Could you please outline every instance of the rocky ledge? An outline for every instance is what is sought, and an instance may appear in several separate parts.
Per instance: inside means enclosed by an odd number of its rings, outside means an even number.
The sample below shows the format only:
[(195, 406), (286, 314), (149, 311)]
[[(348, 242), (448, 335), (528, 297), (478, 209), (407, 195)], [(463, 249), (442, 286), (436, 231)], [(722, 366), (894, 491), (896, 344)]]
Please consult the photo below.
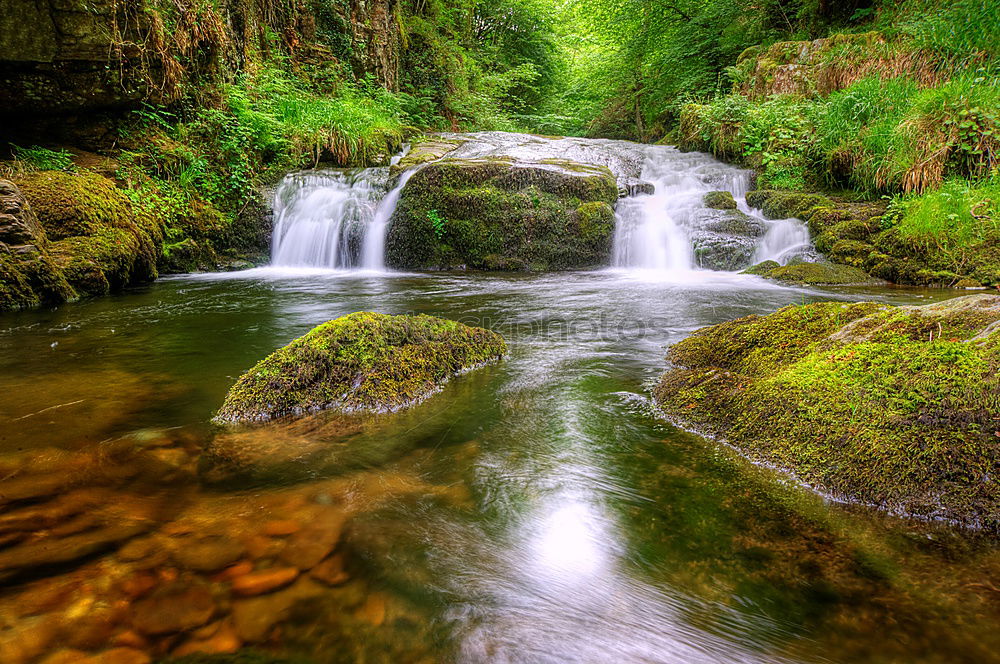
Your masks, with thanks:
[(403, 316), (358, 312), (324, 323), (270, 355), (240, 377), (228, 394), (215, 420), (224, 423), (261, 422), (286, 416), (331, 409), (343, 412), (383, 412), (399, 410), (420, 401), (453, 376), (502, 358), (508, 352), (503, 337), (491, 331), (425, 315)]
[(767, 316), (751, 316), (703, 329), (669, 349), (670, 366), (653, 392), (657, 404), (672, 420), (727, 440), (752, 459), (792, 470), (801, 480), (839, 496), (914, 515), (950, 520), (1000, 533), (1000, 405), (993, 395), (1000, 394), (1000, 296), (979, 294), (928, 305), (895, 307), (871, 302), (850, 304), (833, 302), (787, 307)]

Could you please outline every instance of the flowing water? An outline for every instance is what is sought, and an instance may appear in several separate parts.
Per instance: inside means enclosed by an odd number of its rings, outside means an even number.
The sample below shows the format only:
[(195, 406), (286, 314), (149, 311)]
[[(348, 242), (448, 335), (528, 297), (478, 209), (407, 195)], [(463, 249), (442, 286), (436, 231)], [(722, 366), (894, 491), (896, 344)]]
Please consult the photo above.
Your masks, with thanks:
[[(7, 573), (13, 556), (30, 541), (7, 537), (14, 512), (0, 516), (0, 655), (9, 639), (36, 645), (47, 616), (66, 628), (34, 650), (40, 656), (61, 647), (100, 649), (89, 617), (100, 615), (121, 644), (133, 619), (152, 634), (150, 604), (207, 587), (215, 622), (191, 636), (148, 636), (154, 656), (237, 634), (223, 643), (326, 662), (598, 663), (609, 662), (1000, 662), (1000, 552), (993, 541), (942, 524), (917, 522), (828, 501), (774, 470), (751, 465), (726, 446), (677, 429), (656, 416), (648, 401), (648, 384), (664, 369), (663, 350), (699, 327), (792, 304), (835, 298), (914, 303), (949, 294), (917, 290), (822, 291), (782, 287), (755, 277), (693, 269), (667, 250), (646, 264), (679, 269), (582, 271), (558, 274), (381, 274), (297, 267), (260, 268), (240, 273), (170, 277), (123, 295), (0, 317), (0, 469), (6, 482), (43, 468), (32, 505), (56, 505), (72, 485), (71, 497), (104, 496), (84, 520), (48, 525), (36, 537), (80, 539), (112, 520), (139, 522), (143, 530), (66, 562)], [(245, 431), (217, 431), (206, 424), (235, 378), (263, 356), (324, 321), (358, 310), (433, 314), (495, 329), (510, 340), (508, 360), (457, 378), (424, 403), (401, 413), (350, 418), (327, 414)], [(230, 599), (227, 576), (203, 572), (183, 555), (204, 534), (238, 543), (241, 559), (260, 570), (317, 565), (300, 561), (317, 544), (296, 541), (297, 528), (334, 531), (337, 573), (304, 572), (292, 586), (259, 597)], [(707, 157), (667, 152), (681, 174), (642, 169), (659, 190), (637, 205), (651, 211), (688, 207), (705, 186), (698, 170), (733, 173)], [(378, 202), (360, 195), (356, 179), (345, 197), (322, 194), (314, 202), (374, 220)], [(684, 213), (672, 222), (636, 216), (634, 231), (667, 240), (683, 238)], [(345, 185), (350, 181), (303, 174), (289, 205)], [(206, 451), (237, 449), (238, 466), (220, 467)], [(710, 186), (739, 191), (739, 179)]]

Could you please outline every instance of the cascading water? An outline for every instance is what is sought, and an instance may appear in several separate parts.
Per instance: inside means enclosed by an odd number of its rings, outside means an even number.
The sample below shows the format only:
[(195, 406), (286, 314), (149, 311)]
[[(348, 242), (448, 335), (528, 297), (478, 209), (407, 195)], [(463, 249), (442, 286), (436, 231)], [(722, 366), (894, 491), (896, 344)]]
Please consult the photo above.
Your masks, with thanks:
[[(774, 260), (783, 264), (800, 257), (815, 258), (806, 226), (796, 219), (768, 221), (746, 203), (745, 196), (751, 182), (749, 171), (729, 166), (703, 153), (683, 153), (671, 146), (647, 146), (621, 141), (567, 138), (557, 139), (499, 132), (447, 136), (462, 142), (449, 156), (467, 159), (498, 157), (534, 162), (562, 159), (609, 167), (629, 195), (619, 199), (611, 265), (618, 268), (687, 273), (694, 269), (737, 271), (763, 260)], [(283, 267), (311, 267), (384, 271), (386, 236), (403, 188), (418, 168), (403, 172), (393, 185), (388, 167), (346, 171), (335, 170), (294, 173), (285, 178), (275, 196), (276, 223), (271, 264)], [(736, 201), (736, 210), (711, 209), (705, 205), (704, 197), (710, 191), (729, 191)]]
[[(320, 170), (289, 174), (280, 184), (274, 197), (275, 228), (273, 236), (272, 265), (282, 267), (311, 267), (384, 271), (384, 245), (389, 222), (395, 210), (403, 186), (416, 169), (404, 172), (392, 188), (388, 190), (391, 179), (389, 168), (380, 167), (355, 170)], [(402, 155), (397, 155), (391, 163), (396, 164)]]
[[(683, 271), (697, 268), (732, 271), (742, 269), (760, 260), (775, 260), (783, 264), (794, 258), (812, 253), (808, 231), (801, 221), (792, 219), (769, 222), (746, 204), (745, 197), (751, 181), (748, 171), (724, 164), (707, 155), (699, 153), (683, 153), (670, 146), (643, 146), (644, 157), (641, 178), (653, 186), (653, 191), (620, 200), (617, 209), (618, 223), (614, 240), (613, 263), (614, 267), (662, 271)], [(737, 210), (718, 210), (705, 207), (704, 196), (711, 191), (726, 191), (732, 194), (737, 206)]]

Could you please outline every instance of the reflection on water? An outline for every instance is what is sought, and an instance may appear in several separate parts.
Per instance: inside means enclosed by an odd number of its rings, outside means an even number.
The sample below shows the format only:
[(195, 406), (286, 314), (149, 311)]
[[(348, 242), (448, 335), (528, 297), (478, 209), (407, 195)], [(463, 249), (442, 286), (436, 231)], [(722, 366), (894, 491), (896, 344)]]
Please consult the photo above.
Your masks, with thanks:
[[(644, 385), (662, 370), (664, 347), (704, 325), (814, 299), (875, 297), (901, 303), (946, 295), (906, 290), (820, 292), (783, 288), (755, 278), (685, 271), (546, 275), (365, 275), (312, 271), (254, 270), (234, 275), (173, 278), (128, 295), (0, 318), (0, 580), (0, 661), (33, 664), (52, 654), (70, 661), (114, 648), (132, 658), (253, 649), (303, 656), (314, 662), (1000, 662), (1000, 555), (994, 543), (940, 526), (896, 519), (858, 507), (830, 504), (769, 470), (749, 465), (727, 448), (672, 428), (650, 412)], [(452, 381), (436, 396), (401, 414), (351, 417), (327, 414), (246, 431), (216, 431), (205, 424), (236, 376), (267, 353), (325, 320), (357, 310), (428, 313), (490, 326), (510, 338), (510, 359)]]

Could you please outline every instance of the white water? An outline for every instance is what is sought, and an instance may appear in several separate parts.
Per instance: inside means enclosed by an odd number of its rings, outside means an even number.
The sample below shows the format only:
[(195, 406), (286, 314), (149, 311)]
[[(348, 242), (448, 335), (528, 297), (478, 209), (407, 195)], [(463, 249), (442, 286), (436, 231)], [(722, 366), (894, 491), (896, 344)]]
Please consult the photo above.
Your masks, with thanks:
[[(734, 271), (763, 260), (775, 260), (782, 264), (812, 251), (807, 228), (799, 220), (764, 221), (759, 212), (748, 207), (744, 198), (750, 183), (750, 173), (700, 153), (683, 153), (671, 146), (649, 146), (620, 141), (565, 138), (554, 139), (518, 134), (492, 132), (459, 136), (468, 141), (452, 154), (457, 157), (472, 158), (502, 155), (528, 161), (561, 158), (610, 167), (622, 185), (640, 180), (653, 184), (654, 192), (619, 199), (612, 257), (613, 267), (669, 273), (685, 273), (697, 268)], [(280, 185), (273, 201), (276, 219), (271, 264), (278, 267), (385, 271), (385, 245), (390, 223), (405, 184), (419, 168), (405, 171), (392, 186), (388, 168), (373, 168), (354, 171), (318, 171), (290, 174)], [(758, 230), (756, 237), (738, 236), (719, 231), (720, 212), (706, 209), (702, 199), (707, 192), (719, 190), (732, 192), (740, 211), (751, 216)]]

